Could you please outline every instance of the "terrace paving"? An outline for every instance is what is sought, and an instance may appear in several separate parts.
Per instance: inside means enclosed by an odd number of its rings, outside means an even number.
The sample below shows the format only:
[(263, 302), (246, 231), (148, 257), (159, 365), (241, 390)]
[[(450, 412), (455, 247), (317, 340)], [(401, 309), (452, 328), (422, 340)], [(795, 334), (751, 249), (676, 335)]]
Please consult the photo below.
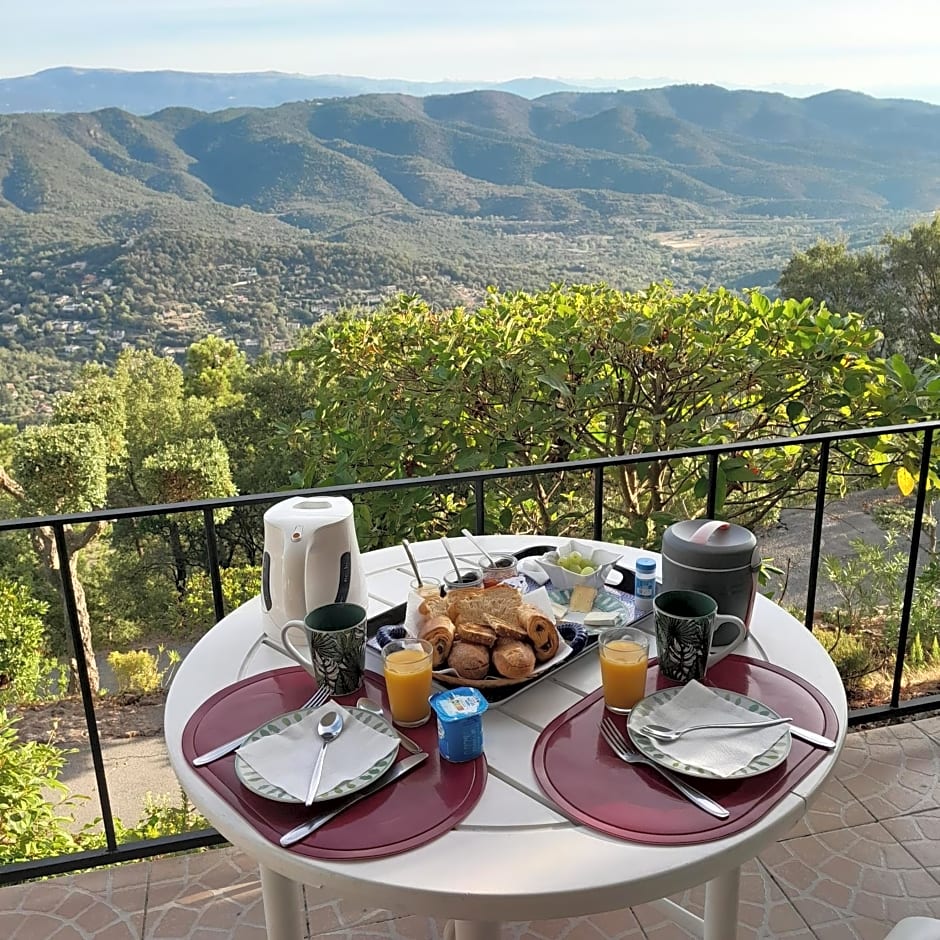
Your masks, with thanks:
[[(940, 916), (940, 718), (926, 719), (851, 733), (836, 771), (807, 816), (784, 838), (743, 868), (739, 940), (882, 940), (896, 921), (911, 915)], [(0, 936), (14, 940), (263, 940), (265, 935), (260, 883), (252, 861), (231, 847), (105, 869), (0, 889)], [(336, 940), (438, 940), (445, 926), (440, 921), (349, 904), (314, 886), (304, 890), (306, 937)], [(692, 935), (672, 924), (648, 904), (592, 917), (508, 924), (505, 937), (515, 940), (685, 940)], [(698, 888), (675, 899), (702, 915), (704, 892)]]

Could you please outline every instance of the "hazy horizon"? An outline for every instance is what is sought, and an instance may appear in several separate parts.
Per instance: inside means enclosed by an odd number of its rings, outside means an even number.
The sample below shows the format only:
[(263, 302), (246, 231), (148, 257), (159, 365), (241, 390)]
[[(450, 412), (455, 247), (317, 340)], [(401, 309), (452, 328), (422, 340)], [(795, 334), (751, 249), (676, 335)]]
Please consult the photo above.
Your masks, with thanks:
[(430, 0), (405, 0), (393, 7), (378, 0), (174, 0), (146, 7), (121, 0), (41, 0), (6, 10), (0, 48), (0, 77), (20, 77), (55, 67), (106, 68), (130, 71), (247, 72), (275, 71), (309, 76), (331, 74), (406, 81), (492, 83), (534, 76), (580, 85), (626, 82), (715, 84), (730, 88), (764, 89), (802, 96), (838, 87), (881, 97), (905, 97), (940, 102), (940, 79), (935, 78), (934, 64), (940, 51), (940, 5), (913, 0), (885, 4), (879, 0), (793, 0), (784, 8), (770, 9), (742, 0), (721, 0), (705, 9), (693, 0), (662, 0), (653, 8), (638, 3), (586, 0), (576, 6), (565, 0), (480, 0), (471, 7), (445, 9)]

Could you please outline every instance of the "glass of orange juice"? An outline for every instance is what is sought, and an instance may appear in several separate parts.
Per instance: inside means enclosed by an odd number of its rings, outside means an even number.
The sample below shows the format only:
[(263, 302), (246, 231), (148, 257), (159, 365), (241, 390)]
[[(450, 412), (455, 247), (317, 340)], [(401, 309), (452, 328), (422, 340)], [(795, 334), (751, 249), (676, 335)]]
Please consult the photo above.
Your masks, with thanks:
[(433, 648), (428, 641), (408, 637), (390, 642), (382, 648), (383, 667), (390, 708), (394, 723), (406, 727), (417, 727), (427, 722), (431, 712), (429, 701), (432, 681), (432, 658)]
[(606, 709), (618, 714), (627, 714), (645, 695), (648, 661), (649, 637), (640, 631), (632, 629), (611, 630), (600, 635), (599, 649), (602, 683)]

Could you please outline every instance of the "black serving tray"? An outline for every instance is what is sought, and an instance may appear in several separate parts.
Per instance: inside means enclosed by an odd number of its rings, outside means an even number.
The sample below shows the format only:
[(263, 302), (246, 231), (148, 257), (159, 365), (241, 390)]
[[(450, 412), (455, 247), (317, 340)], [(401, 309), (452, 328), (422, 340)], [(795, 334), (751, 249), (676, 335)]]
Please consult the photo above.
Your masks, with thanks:
[[(528, 680), (515, 685), (478, 689), (492, 706), (498, 706), (546, 679), (596, 648), (598, 641), (597, 634), (589, 634), (584, 648), (553, 667)], [(369, 638), (373, 638), (380, 627), (387, 626), (397, 626), (404, 622), (407, 603), (402, 603), (367, 620), (367, 633)], [(616, 563), (612, 570), (618, 573), (622, 579), (616, 584), (608, 586), (630, 594), (634, 593), (635, 581), (635, 572)], [(517, 559), (542, 555), (555, 549), (555, 545), (538, 545), (525, 548), (515, 553)], [(450, 687), (434, 682), (435, 688), (442, 689)], [(645, 618), (641, 617), (633, 621), (630, 625), (635, 625)]]

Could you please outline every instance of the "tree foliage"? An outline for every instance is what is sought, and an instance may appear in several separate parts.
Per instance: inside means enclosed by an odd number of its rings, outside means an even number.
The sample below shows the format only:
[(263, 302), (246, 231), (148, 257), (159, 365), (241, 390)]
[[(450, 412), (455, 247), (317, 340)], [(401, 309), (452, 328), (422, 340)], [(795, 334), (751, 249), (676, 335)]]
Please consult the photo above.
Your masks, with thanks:
[[(482, 307), (434, 312), (416, 297), (404, 297), (372, 316), (331, 318), (309, 332), (296, 354), (318, 377), (316, 402), (282, 441), (304, 460), (304, 483), (318, 485), (649, 452), (864, 424), (881, 414), (865, 390), (881, 381), (885, 366), (868, 354), (878, 334), (854, 314), (838, 314), (810, 303), (769, 299), (756, 291), (744, 299), (723, 289), (679, 294), (666, 285), (629, 294), (602, 286), (558, 287), (536, 294), (491, 292)], [(655, 460), (639, 469), (622, 468), (607, 475), (605, 498), (615, 531), (647, 539), (668, 519), (701, 512), (705, 485), (702, 463)], [(813, 452), (795, 448), (734, 455), (720, 462), (719, 498), (722, 515), (751, 522), (767, 514), (780, 499), (799, 490), (801, 478), (815, 467)], [(591, 498), (590, 481), (557, 475), (492, 487), (486, 504), (489, 527), (583, 531)], [(472, 499), (415, 492), (372, 499), (367, 513), (380, 512), (386, 540), (425, 522), (451, 529), (470, 517)]]
[(904, 235), (885, 234), (878, 248), (850, 252), (844, 242), (820, 242), (805, 252), (796, 253), (783, 270), (778, 285), (783, 295), (802, 299), (809, 297), (838, 311), (856, 311), (884, 333), (884, 349), (889, 353), (898, 352), (914, 357), (932, 355), (936, 349), (933, 335), (940, 333), (940, 214), (928, 222), (917, 223)]

